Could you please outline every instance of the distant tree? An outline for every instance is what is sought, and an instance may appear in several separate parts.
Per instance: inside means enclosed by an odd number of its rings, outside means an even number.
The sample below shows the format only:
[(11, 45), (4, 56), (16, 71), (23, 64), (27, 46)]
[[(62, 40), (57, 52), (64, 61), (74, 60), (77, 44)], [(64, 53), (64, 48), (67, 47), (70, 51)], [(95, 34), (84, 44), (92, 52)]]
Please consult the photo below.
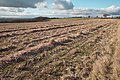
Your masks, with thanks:
[(113, 16), (110, 18), (115, 18)]
[(98, 16), (95, 17), (98, 18)]
[(91, 16), (88, 16), (88, 18), (91, 18)]
[(108, 18), (106, 17), (110, 15), (108, 14), (103, 14), (104, 18)]
[(120, 16), (117, 16), (119, 17), (115, 17), (118, 19), (120, 19)]

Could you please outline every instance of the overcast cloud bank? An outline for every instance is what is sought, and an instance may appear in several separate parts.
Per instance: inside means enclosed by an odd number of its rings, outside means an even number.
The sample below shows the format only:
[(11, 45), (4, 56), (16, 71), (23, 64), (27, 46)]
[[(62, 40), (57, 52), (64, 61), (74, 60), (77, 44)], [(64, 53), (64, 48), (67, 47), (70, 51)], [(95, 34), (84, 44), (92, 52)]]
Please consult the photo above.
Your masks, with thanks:
[[(120, 8), (119, 6), (115, 6), (113, 5), (107, 8), (99, 8), (101, 9), (91, 8), (92, 9), (88, 8), (78, 8), (74, 7), (74, 5), (71, 0), (53, 0), (53, 2), (52, 3), (48, 5), (46, 0), (0, 0), (0, 16), (15, 16), (19, 15), (17, 16), (21, 15), (19, 16), (24, 15), (22, 16), (27, 15), (33, 15), (31, 14), (40, 16), (44, 15), (49, 16), (52, 16), (50, 15), (55, 16), (53, 15), (58, 16), (56, 15), (61, 16), (63, 15), (64, 16), (66, 15), (67, 17), (78, 16), (83, 16), (81, 15), (90, 16), (88, 15), (93, 16), (97, 16), (105, 14), (114, 15), (120, 15)], [(39, 9), (40, 11), (44, 9), (45, 9), (45, 8), (49, 10), (50, 9), (52, 10), (48, 12), (47, 12), (44, 14), (42, 14), (34, 12), (31, 11), (31, 13), (26, 11), (28, 10), (26, 9)]]

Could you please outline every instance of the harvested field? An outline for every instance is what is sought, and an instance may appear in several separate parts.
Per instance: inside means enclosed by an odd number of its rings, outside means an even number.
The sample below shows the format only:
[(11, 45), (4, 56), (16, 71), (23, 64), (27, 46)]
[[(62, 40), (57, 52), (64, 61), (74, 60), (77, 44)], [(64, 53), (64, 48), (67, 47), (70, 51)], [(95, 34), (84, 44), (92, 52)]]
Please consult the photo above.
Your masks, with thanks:
[(120, 49), (119, 43), (120, 45), (120, 24), (119, 26), (120, 21), (116, 19), (67, 19), (61, 20), (63, 19), (54, 20), (46, 22), (42, 22), (22, 23), (0, 23), (0, 80), (54, 80), (119, 80), (120, 78), (120, 59), (119, 55)]

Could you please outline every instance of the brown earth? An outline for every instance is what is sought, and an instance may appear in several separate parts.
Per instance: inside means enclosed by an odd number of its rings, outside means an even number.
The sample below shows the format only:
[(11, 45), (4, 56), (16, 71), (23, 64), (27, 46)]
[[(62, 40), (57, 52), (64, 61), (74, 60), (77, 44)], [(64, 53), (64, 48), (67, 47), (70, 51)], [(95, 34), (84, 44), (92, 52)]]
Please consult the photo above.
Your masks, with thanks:
[(120, 45), (119, 47), (120, 41), (120, 29), (119, 20), (115, 19), (62, 19), (54, 20), (46, 22), (23, 23), (1, 23), (0, 26), (0, 79), (3, 80), (119, 80), (120, 78), (120, 59), (119, 55), (120, 51)]

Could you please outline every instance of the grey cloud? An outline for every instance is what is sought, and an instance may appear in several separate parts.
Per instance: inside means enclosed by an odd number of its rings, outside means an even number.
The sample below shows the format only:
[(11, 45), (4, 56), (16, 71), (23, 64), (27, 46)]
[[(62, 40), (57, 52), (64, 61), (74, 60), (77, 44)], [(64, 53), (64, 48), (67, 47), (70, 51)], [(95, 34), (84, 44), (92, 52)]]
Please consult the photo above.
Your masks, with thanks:
[(39, 2), (43, 2), (45, 0), (0, 0), (0, 6), (3, 7), (19, 7), (26, 8), (30, 7), (31, 8), (36, 8), (35, 4)]
[(53, 2), (52, 6), (54, 9), (66, 10), (73, 9), (74, 6), (71, 0), (54, 0), (54, 4)]

